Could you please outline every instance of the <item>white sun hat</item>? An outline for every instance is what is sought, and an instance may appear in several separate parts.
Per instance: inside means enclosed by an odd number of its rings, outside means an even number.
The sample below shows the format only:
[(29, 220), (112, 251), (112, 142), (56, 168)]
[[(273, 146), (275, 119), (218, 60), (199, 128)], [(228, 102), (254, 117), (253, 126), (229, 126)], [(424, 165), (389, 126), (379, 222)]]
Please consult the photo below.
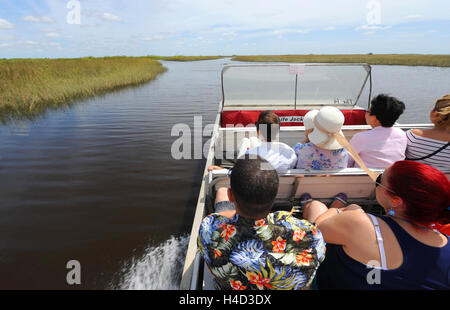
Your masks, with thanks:
[[(312, 119), (313, 130), (308, 136), (311, 143), (321, 148), (330, 150), (334, 150), (339, 149), (343, 147), (336, 139), (333, 135), (334, 133), (339, 132), (343, 136), (341, 129), (344, 122), (345, 118), (342, 112), (338, 109), (334, 107), (324, 107), (318, 111)], [(313, 111), (307, 112), (309, 113)]]
[(309, 130), (314, 128), (314, 119), (319, 112), (319, 110), (312, 110), (305, 114), (305, 115), (303, 119), (305, 130)]

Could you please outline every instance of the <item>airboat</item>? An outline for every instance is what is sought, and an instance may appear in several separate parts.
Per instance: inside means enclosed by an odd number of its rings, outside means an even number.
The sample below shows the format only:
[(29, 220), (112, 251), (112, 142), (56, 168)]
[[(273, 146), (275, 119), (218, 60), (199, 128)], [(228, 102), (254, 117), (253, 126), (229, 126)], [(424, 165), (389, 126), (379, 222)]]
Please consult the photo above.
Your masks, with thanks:
[[(222, 87), (222, 95), (215, 121), (216, 126), (209, 143), (209, 149), (194, 217), (180, 285), (180, 289), (185, 290), (213, 289), (212, 278), (197, 248), (197, 241), (200, 224), (205, 216), (214, 212), (214, 199), (217, 188), (230, 186), (226, 169), (232, 167), (237, 158), (239, 147), (243, 138), (257, 137), (256, 129), (254, 125), (260, 113), (265, 110), (271, 110), (280, 117), (280, 128), (279, 141), (292, 146), (305, 139), (305, 129), (303, 125), (303, 117), (308, 111), (326, 106), (335, 106), (346, 116), (342, 132), (349, 141), (355, 133), (371, 129), (365, 122), (365, 113), (370, 103), (372, 88), (371, 66), (367, 64), (341, 64), (309, 63), (307, 64), (261, 64), (227, 65), (223, 67), (221, 75)], [(348, 197), (348, 203), (356, 203), (369, 212), (381, 212), (375, 197), (375, 183), (362, 168), (347, 168), (342, 170), (322, 171), (292, 169), (279, 172), (280, 184), (274, 208), (289, 210), (296, 204), (303, 193), (308, 192), (316, 199), (328, 204), (338, 192), (345, 192)], [(433, 124), (395, 124), (404, 131), (413, 128), (431, 128)], [(216, 165), (225, 169), (208, 171), (209, 165)], [(368, 102), (362, 102), (361, 97), (368, 97)], [(373, 170), (381, 174), (384, 170)], [(363, 96), (364, 91), (368, 92), (368, 96)], [(445, 171), (449, 177), (450, 171)]]

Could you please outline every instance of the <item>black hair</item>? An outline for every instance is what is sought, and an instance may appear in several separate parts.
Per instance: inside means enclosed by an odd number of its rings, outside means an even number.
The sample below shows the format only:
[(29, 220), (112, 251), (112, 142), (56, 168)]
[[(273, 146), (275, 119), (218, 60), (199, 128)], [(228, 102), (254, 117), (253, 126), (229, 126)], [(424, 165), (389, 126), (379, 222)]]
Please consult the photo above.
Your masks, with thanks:
[(239, 158), (232, 169), (230, 178), (231, 190), (234, 196), (241, 214), (245, 217), (257, 219), (264, 217), (270, 212), (278, 191), (279, 179), (278, 174), (268, 161), (258, 156), (252, 156), (247, 154), (243, 157)]
[(369, 111), (370, 115), (374, 115), (376, 117), (383, 127), (392, 127), (400, 116), (405, 110), (405, 104), (401, 101), (394, 97), (384, 94), (380, 94), (373, 99), (370, 106)]
[[(280, 121), (278, 115), (273, 112), (269, 110), (268, 110), (261, 112), (256, 123), (257, 130), (259, 130), (261, 135), (263, 136), (267, 143), (268, 142), (272, 142), (272, 136), (276, 136), (276, 132), (280, 131), (279, 130)], [(273, 131), (274, 135), (271, 135)]]

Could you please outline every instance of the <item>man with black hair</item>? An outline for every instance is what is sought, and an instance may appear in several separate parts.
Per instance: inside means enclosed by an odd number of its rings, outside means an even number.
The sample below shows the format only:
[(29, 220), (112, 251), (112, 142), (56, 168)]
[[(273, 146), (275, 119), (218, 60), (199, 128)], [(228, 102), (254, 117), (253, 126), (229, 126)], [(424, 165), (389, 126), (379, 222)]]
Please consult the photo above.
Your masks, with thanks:
[(237, 161), (230, 173), (230, 182), (231, 188), (218, 188), (216, 195), (215, 213), (208, 216), (203, 220), (200, 228), (198, 240), (198, 247), (213, 276), (218, 289), (248, 290), (277, 289), (301, 289), (308, 288), (312, 281), (319, 264), (323, 261), (325, 252), (325, 244), (321, 234), (314, 225), (305, 220), (296, 219), (291, 213), (284, 211), (270, 212), (274, 203), (278, 190), (279, 179), (276, 171), (269, 162), (259, 157), (252, 157), (247, 155)]
[[(350, 142), (366, 165), (371, 168), (378, 168), (382, 169), (386, 168), (395, 162), (404, 159), (407, 143), (407, 138), (405, 132), (399, 128), (392, 127), (405, 109), (405, 104), (396, 98), (385, 94), (380, 94), (372, 100), (368, 111), (365, 112), (366, 123), (373, 128), (367, 131), (361, 132), (354, 135)], [(352, 167), (356, 165), (353, 159), (349, 157), (348, 167)]]

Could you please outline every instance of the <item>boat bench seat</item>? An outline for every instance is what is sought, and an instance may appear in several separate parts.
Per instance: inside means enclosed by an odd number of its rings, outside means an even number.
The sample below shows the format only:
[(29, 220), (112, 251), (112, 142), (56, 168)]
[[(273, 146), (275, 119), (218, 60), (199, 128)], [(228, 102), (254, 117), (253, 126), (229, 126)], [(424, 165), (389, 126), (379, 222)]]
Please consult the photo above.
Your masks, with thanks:
[[(251, 124), (255, 124), (260, 114), (264, 110), (226, 110), (221, 112), (221, 127), (230, 127), (238, 125), (247, 126)], [(303, 126), (303, 116), (311, 110), (307, 109), (304, 109), (302, 110), (274, 110), (273, 112), (279, 116), (281, 126)], [(365, 116), (365, 110), (361, 109), (341, 109), (341, 111), (344, 115), (345, 119), (344, 125), (366, 125)]]
[[(294, 169), (283, 171), (279, 171), (279, 190), (276, 199), (275, 204), (293, 204), (304, 193), (310, 193), (313, 198), (325, 202), (331, 202), (334, 197), (337, 193), (344, 192), (347, 194), (349, 203), (356, 203), (364, 205), (372, 205), (376, 204), (375, 189), (375, 184), (365, 172), (365, 171), (359, 168), (346, 168), (346, 169), (330, 171), (314, 171), (298, 169)], [(207, 196), (214, 200), (216, 190), (221, 187), (230, 187), (229, 180), (227, 173), (228, 169), (209, 171), (207, 183)], [(382, 173), (384, 169), (376, 169), (376, 173)]]
[[(337, 193), (343, 192), (347, 194), (349, 203), (356, 203), (362, 205), (376, 205), (375, 184), (363, 169), (359, 168), (345, 168), (347, 169), (328, 171), (316, 171), (297, 169), (292, 169), (284, 171), (279, 171), (279, 190), (276, 199), (275, 204), (295, 204), (297, 199), (304, 193), (310, 193), (312, 197), (325, 203), (330, 203)], [(214, 201), (215, 193), (218, 188), (230, 186), (227, 169), (209, 171), (206, 189), (206, 196)], [(450, 169), (443, 171), (450, 181)], [(384, 169), (372, 169), (377, 173), (383, 173)]]

